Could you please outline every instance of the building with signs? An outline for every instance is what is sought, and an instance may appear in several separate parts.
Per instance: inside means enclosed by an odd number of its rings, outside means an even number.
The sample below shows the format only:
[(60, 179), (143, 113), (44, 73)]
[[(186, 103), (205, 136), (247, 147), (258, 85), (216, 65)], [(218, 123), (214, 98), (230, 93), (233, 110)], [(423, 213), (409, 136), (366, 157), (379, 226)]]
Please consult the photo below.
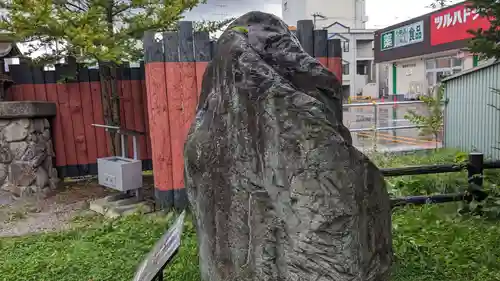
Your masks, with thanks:
[(342, 43), (343, 52), (342, 56), (343, 60), (343, 73), (342, 80), (344, 96), (365, 95), (372, 95), (366, 92), (371, 92), (376, 93), (376, 89), (374, 65), (373, 44), (375, 30), (364, 28), (368, 19), (366, 15), (366, 4), (365, 0), (338, 0), (333, 3), (332, 0), (282, 0), (282, 16), (284, 21), (290, 25), (295, 25), (298, 20), (313, 20), (316, 29), (327, 29), (329, 34), (329, 39), (340, 39)]
[(427, 94), (429, 89), (437, 84), (445, 77), (476, 66), (480, 63), (476, 56), (467, 52), (467, 44), (472, 35), (467, 31), (482, 28), (488, 28), (490, 24), (488, 19), (481, 17), (472, 9), (468, 7), (467, 2), (462, 2), (404, 22), (379, 30), (375, 31), (375, 60), (378, 77), (385, 77), (377, 81), (380, 93), (385, 95), (404, 94), (406, 98), (414, 98), (419, 95)]

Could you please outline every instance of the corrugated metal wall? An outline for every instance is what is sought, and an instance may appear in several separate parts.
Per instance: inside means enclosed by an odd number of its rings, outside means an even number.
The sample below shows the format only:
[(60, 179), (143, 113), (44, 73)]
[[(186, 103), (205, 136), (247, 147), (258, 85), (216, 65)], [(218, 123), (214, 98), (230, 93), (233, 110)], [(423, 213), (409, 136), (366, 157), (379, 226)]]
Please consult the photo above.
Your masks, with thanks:
[(496, 160), (500, 159), (500, 150), (494, 149), (494, 147), (500, 147), (500, 112), (489, 105), (494, 105), (500, 108), (500, 95), (494, 93), (490, 88), (495, 88), (500, 89), (500, 63), (486, 67), (450, 80), (446, 81), (446, 97), (450, 100), (445, 111), (445, 120), (444, 128), (445, 132), (444, 145), (449, 148), (457, 148), (467, 152), (476, 151), (484, 153), (486, 157), (495, 159)]

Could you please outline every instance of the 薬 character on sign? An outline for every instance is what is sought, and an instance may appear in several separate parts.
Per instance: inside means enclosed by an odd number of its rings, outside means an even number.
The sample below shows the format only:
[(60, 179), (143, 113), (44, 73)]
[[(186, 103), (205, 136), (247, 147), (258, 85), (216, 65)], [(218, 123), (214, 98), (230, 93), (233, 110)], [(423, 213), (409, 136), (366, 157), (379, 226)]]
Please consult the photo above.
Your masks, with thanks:
[(384, 50), (385, 48), (389, 48), (393, 47), (393, 37), (392, 33), (388, 33), (383, 36), (383, 46)]

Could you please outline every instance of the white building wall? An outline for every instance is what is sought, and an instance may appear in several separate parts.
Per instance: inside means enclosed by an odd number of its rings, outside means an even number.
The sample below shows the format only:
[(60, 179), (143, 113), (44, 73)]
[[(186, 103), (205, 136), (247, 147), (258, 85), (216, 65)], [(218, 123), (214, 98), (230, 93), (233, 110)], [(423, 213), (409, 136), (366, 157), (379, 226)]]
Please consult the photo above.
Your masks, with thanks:
[[(430, 55), (409, 59), (379, 64), (379, 69), (383, 69), (386, 65), (388, 66), (387, 77), (387, 84), (388, 94), (396, 94), (421, 93), (426, 94), (429, 87), (427, 80), (425, 63), (427, 59), (434, 57), (438, 57), (442, 56), (437, 54), (435, 55)], [(462, 70), (472, 69), (474, 60), (472, 54), (466, 54), (462, 60)], [(393, 88), (394, 72), (393, 63), (396, 67), (396, 93), (395, 93)], [(456, 51), (451, 51), (445, 56), (450, 56), (450, 54), (456, 54), (458, 50)], [(383, 83), (383, 81), (378, 81), (379, 83)], [(483, 62), (479, 62), (480, 65)]]
[[(360, 92), (366, 84), (368, 80), (368, 75), (357, 75), (357, 60), (373, 60), (373, 30), (365, 30), (365, 22), (367, 21), (365, 0), (282, 0), (282, 16), (284, 21), (289, 25), (296, 26), (297, 21), (302, 20), (316, 20), (316, 29), (328, 28), (329, 35), (338, 34), (342, 37), (334, 37), (349, 42), (345, 46), (348, 50), (343, 50), (343, 60), (349, 64), (349, 73), (343, 75), (343, 85), (349, 87), (349, 95), (353, 96)], [(317, 16), (314, 18), (313, 14), (319, 14), (325, 18)], [(335, 23), (339, 24), (331, 26)], [(372, 72), (375, 69), (371, 68)]]
[(296, 26), (297, 22), (300, 20), (306, 19), (310, 19), (310, 17), (306, 18), (306, 4), (307, 0), (283, 0), (282, 9), (282, 17), (285, 22), (289, 25), (292, 26)]
[(422, 94), (426, 93), (426, 89), (428, 88), (425, 75), (425, 62), (421, 59), (415, 59), (413, 60), (403, 61), (396, 64), (397, 74), (397, 94), (404, 94), (411, 93)]
[(464, 60), (463, 64), (464, 70), (469, 69), (473, 67), (473, 56), (468, 56), (464, 58)]
[(361, 29), (365, 28), (365, 22), (367, 21), (366, 12), (366, 5), (365, 0), (338, 0), (334, 1), (330, 0), (282, 0), (282, 16), (284, 21), (289, 25), (295, 25), (298, 20), (314, 19), (312, 15), (318, 13), (325, 17), (325, 19), (316, 16), (316, 24), (317, 28), (321, 28), (330, 25), (335, 22), (338, 22), (351, 28)]
[(357, 55), (357, 59), (373, 59), (374, 54), (373, 51), (373, 41), (357, 41), (356, 48)]

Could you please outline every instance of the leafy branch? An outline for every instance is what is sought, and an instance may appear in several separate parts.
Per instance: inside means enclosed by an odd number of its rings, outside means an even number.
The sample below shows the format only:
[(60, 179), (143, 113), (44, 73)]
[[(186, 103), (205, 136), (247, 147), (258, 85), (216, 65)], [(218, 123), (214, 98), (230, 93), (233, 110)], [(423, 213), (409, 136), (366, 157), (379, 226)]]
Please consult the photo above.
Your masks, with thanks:
[(436, 90), (432, 89), (429, 95), (420, 96), (420, 100), (424, 102), (427, 110), (427, 114), (420, 114), (413, 110), (408, 111), (404, 118), (408, 120), (412, 123), (418, 126), (420, 131), (420, 135), (425, 136), (432, 135), (436, 143), (436, 148), (438, 148), (438, 142), (439, 134), (442, 130), (444, 122), (444, 118), (443, 105), (446, 105), (448, 101), (444, 96), (444, 91), (445, 89), (442, 83)]

